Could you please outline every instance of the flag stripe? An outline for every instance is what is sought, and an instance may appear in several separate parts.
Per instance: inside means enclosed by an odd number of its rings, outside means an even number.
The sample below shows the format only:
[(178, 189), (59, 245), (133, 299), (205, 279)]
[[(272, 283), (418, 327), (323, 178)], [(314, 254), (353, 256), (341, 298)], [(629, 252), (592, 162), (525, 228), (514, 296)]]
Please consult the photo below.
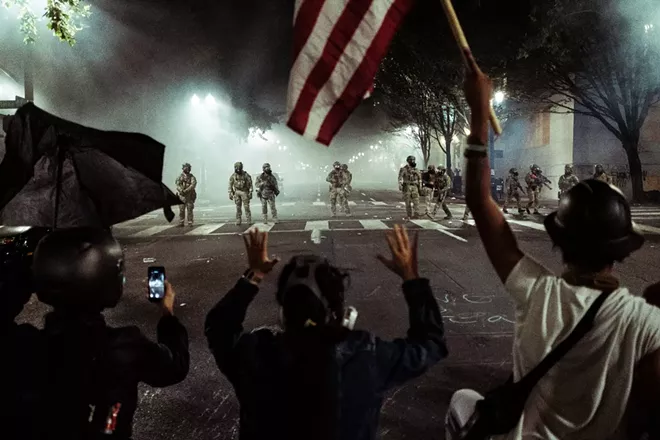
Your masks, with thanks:
[[(319, 93), (330, 78), (347, 46), (351, 41), (354, 34), (374, 0), (349, 1), (349, 0), (329, 36), (324, 47), (323, 52), (307, 79), (294, 108), (289, 120), (289, 126), (305, 133), (309, 119), (310, 113)], [(329, 3), (337, 0), (328, 0)]]
[(353, 96), (355, 104), (349, 111), (353, 110), (363, 98), (373, 78), (362, 78), (361, 83), (365, 84), (364, 89), (360, 92), (353, 89), (347, 91), (347, 87), (350, 83), (351, 79), (360, 74), (359, 70), (363, 62), (371, 60), (377, 69), (380, 59), (370, 58), (369, 50), (373, 45), (381, 29), (385, 27), (383, 23), (395, 0), (378, 0), (373, 2), (345, 50), (330, 78), (319, 93), (311, 110), (306, 132), (320, 142), (327, 145), (331, 138), (324, 142), (319, 140), (319, 135), (328, 115), (344, 94), (344, 92), (351, 93), (356, 92), (360, 95)]
[[(322, 54), (330, 33), (342, 14), (344, 6), (347, 0), (343, 0), (341, 7), (338, 7), (336, 2), (330, 1), (325, 1), (311, 33), (307, 39), (302, 50), (294, 60), (291, 71), (288, 88), (287, 99), (287, 110), (289, 115), (291, 115), (297, 103), (306, 81)], [(295, 130), (300, 133), (304, 132), (304, 125), (300, 130)]]
[(296, 9), (294, 19), (294, 31), (293, 35), (294, 53), (293, 60), (296, 60), (304, 47), (313, 31), (325, 2), (325, 0), (296, 0)]
[(412, 0), (395, 0), (389, 9), (379, 30), (362, 61), (341, 95), (334, 103), (333, 107), (326, 116), (317, 136), (317, 141), (327, 146), (355, 108), (359, 105), (366, 93), (373, 88), (373, 81), (382, 59), (386, 55), (390, 42), (404, 18), (412, 6)]

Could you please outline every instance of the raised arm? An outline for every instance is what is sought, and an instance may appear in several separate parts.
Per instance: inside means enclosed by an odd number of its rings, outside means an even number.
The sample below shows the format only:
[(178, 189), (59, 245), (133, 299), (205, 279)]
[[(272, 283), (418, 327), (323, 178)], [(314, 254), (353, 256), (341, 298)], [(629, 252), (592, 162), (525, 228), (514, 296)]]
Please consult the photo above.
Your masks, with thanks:
[(490, 104), (492, 89), (491, 81), (480, 70), (469, 51), (465, 54), (470, 61), (471, 67), (466, 79), (465, 88), (466, 98), (471, 109), (471, 134), (468, 138), (468, 146), (464, 152), (467, 160), (466, 175), (466, 201), (473, 217), (487, 254), (500, 279), (505, 282), (512, 270), (524, 255), (519, 248), (515, 237), (504, 216), (491, 196), (490, 179), (490, 168), (487, 152)]

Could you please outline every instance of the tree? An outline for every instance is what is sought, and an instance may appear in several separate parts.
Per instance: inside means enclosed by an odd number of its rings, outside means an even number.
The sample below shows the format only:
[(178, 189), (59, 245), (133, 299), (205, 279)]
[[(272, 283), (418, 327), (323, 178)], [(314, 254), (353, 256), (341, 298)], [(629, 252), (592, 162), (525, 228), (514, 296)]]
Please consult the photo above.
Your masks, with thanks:
[(532, 34), (518, 61), (510, 65), (510, 86), (524, 99), (546, 104), (548, 111), (582, 114), (596, 119), (620, 141), (628, 160), (632, 186), (632, 201), (641, 202), (644, 198), (642, 166), (638, 150), (642, 129), (651, 108), (660, 103), (660, 23), (649, 23), (645, 17), (660, 17), (660, 8), (657, 2), (646, 0), (554, 0), (543, 2), (533, 15), (538, 31)]
[[(46, 27), (53, 32), (54, 36), (60, 40), (67, 43), (72, 46), (76, 43), (75, 35), (84, 28), (83, 20), (91, 15), (91, 7), (82, 0), (47, 0), (46, 6), (42, 14), (46, 19)], [(8, 9), (14, 7), (19, 9), (20, 30), (24, 37), (25, 44), (35, 44), (38, 35), (37, 14), (31, 4), (31, 0), (2, 0), (3, 6)]]
[(272, 126), (280, 123), (283, 115), (272, 111), (262, 107), (253, 99), (249, 99), (244, 107), (237, 110), (236, 114), (239, 119), (233, 124), (237, 131), (237, 136), (241, 142), (245, 142), (251, 136), (259, 136), (263, 138), (266, 132), (271, 130)]

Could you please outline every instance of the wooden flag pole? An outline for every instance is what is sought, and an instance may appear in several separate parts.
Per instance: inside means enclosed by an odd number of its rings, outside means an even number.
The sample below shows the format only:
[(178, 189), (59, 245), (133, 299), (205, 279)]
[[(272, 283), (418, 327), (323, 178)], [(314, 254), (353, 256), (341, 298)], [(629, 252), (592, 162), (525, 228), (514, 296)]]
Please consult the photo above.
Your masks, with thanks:
[[(444, 9), (456, 41), (459, 46), (465, 65), (469, 67), (465, 53), (466, 51), (471, 52), (470, 48), (457, 16), (450, 0), (441, 0)], [(501, 135), (502, 131), (501, 125), (492, 106), (490, 107), (490, 123), (497, 136)]]

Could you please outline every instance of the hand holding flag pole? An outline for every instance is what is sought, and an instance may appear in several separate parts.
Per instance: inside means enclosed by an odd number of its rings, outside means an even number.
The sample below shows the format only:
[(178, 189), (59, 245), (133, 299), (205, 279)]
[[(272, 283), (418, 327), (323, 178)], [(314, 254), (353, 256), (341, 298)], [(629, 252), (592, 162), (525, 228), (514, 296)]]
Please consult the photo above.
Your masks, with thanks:
[[(466, 57), (466, 53), (471, 53), (470, 48), (454, 9), (451, 0), (441, 0), (444, 9), (454, 36), (458, 45), (465, 64), (469, 70), (471, 67), (468, 58)], [(495, 134), (499, 136), (502, 132), (501, 125), (491, 105), (490, 112), (490, 122)]]

